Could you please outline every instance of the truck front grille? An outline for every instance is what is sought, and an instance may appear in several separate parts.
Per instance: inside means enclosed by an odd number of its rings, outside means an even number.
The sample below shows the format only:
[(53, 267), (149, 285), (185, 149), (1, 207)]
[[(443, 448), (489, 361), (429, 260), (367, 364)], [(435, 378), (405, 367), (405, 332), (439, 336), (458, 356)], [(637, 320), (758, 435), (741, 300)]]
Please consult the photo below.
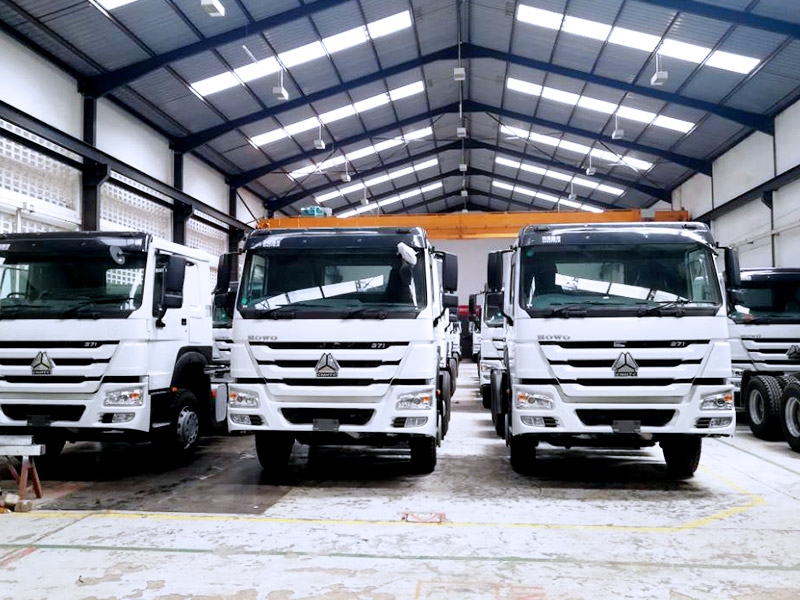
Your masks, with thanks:
[(318, 419), (334, 420), (338, 421), (340, 425), (365, 425), (370, 421), (374, 413), (374, 410), (366, 409), (334, 409), (296, 408), (285, 408), (281, 410), (284, 417), (291, 423), (296, 425), (307, 424), (311, 424)]
[(75, 422), (79, 421), (85, 410), (85, 406), (69, 405), (40, 405), (18, 404), (8, 404), (2, 406), (2, 410), (6, 417), (12, 420), (19, 421), (43, 420), (50, 421), (66, 421)]
[(664, 426), (671, 421), (675, 414), (675, 410), (639, 409), (630, 410), (622, 409), (612, 409), (608, 410), (600, 409), (578, 409), (577, 415), (584, 425), (591, 426), (599, 426), (603, 425), (610, 426), (616, 421), (637, 421), (643, 426), (660, 427)]

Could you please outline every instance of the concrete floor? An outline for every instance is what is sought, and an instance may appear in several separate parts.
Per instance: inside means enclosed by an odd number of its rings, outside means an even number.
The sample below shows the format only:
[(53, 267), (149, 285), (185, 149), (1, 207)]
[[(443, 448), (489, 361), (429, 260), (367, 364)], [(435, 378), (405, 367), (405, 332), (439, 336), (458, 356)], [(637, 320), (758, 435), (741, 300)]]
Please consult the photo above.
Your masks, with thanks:
[[(539, 475), (521, 478), (510, 470), (503, 442), (495, 437), (488, 414), (479, 404), (475, 364), (462, 364), (451, 430), (441, 449), (438, 469), (430, 476), (410, 475), (402, 452), (326, 448), (310, 456), (296, 445), (290, 485), (276, 487), (262, 482), (251, 436), (219, 437), (205, 442), (193, 463), (168, 470), (143, 446), (81, 444), (66, 447), (58, 478), (44, 481), (45, 496), (30, 514), (0, 514), (0, 599), (178, 599), (293, 600), (493, 599), (500, 600), (653, 598), (680, 599), (796, 600), (800, 593), (800, 458), (783, 442), (767, 443), (753, 438), (745, 426), (733, 440), (706, 440), (700, 469), (694, 479), (678, 482), (667, 480), (660, 450), (620, 451), (542, 449)], [(1, 463), (4, 487), (11, 485)]]

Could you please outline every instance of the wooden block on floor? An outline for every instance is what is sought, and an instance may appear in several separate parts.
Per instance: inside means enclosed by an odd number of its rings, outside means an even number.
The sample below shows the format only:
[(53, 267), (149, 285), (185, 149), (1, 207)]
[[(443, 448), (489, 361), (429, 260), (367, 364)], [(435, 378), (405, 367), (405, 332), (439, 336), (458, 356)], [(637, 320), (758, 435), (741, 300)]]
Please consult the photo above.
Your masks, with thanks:
[(44, 445), (39, 444), (21, 445), (4, 445), (0, 444), (0, 456), (40, 456), (44, 454)]

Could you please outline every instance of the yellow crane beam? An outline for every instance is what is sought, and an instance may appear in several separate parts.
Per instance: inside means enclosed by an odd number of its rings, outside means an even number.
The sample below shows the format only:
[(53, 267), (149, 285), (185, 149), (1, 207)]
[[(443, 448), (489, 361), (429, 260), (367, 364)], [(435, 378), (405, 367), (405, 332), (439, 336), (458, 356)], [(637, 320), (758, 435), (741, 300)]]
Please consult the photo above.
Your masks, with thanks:
[(313, 217), (307, 216), (264, 219), (259, 221), (257, 228), (282, 229), (342, 228), (347, 227), (423, 227), (431, 239), (515, 238), (523, 226), (536, 224), (629, 222), (654, 221), (689, 221), (688, 211), (658, 211), (648, 214), (638, 209), (624, 210), (611, 210), (600, 213), (578, 212), (504, 212), (433, 214), (413, 214), (356, 216), (344, 219), (333, 217)]

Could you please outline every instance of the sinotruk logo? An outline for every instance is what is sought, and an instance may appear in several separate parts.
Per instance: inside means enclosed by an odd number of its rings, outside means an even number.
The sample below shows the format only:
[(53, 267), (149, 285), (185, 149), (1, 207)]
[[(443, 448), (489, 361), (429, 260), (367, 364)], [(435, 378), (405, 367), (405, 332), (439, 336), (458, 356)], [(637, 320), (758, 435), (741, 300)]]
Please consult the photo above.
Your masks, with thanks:
[(612, 366), (612, 368), (615, 377), (637, 377), (639, 367), (638, 365), (630, 353), (626, 352), (620, 354)]
[(45, 351), (40, 351), (36, 356), (31, 364), (32, 374), (35, 375), (50, 375), (55, 364)]
[(325, 353), (319, 360), (315, 369), (317, 377), (324, 378), (329, 378), (338, 377), (338, 373), (340, 369), (340, 365), (330, 353)]

